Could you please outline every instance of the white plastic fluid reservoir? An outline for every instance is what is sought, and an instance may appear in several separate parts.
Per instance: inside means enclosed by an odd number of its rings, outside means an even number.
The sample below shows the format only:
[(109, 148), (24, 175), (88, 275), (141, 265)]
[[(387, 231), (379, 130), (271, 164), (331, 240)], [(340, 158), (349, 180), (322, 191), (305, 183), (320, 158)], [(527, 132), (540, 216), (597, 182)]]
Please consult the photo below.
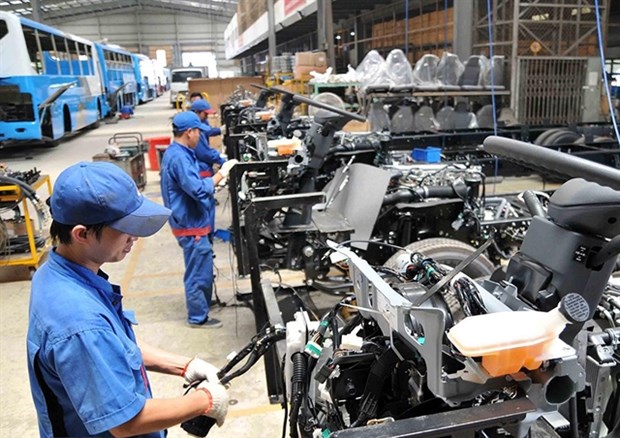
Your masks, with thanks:
[(567, 294), (558, 307), (548, 312), (530, 311), (500, 312), (473, 316), (465, 318), (449, 330), (447, 337), (465, 357), (482, 357), (482, 365), (489, 374), (494, 377), (517, 372), (523, 367), (532, 370), (537, 369), (542, 361), (574, 354), (574, 350), (558, 338), (567, 323), (586, 321), (589, 315), (589, 306), (579, 294)]

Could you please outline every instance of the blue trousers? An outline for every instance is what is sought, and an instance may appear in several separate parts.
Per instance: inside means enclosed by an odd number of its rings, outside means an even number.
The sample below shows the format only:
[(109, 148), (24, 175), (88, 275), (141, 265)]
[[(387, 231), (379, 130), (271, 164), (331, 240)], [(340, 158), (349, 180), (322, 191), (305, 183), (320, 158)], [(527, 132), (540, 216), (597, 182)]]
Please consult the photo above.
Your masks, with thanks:
[(212, 299), (213, 273), (213, 253), (211, 244), (207, 236), (197, 237), (185, 236), (176, 238), (183, 251), (185, 267), (184, 282), (188, 320), (189, 324), (201, 324), (207, 321)]

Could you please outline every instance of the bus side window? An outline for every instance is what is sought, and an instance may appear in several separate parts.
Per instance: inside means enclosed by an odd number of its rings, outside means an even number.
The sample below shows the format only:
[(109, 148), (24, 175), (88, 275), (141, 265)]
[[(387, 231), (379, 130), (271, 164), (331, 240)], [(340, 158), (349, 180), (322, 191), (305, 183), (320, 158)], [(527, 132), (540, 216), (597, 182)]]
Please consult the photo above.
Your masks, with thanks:
[(80, 64), (84, 75), (93, 75), (94, 73), (91, 66), (92, 66), (90, 52), (90, 47), (86, 45), (81, 43), (76, 43), (78, 44)]
[(43, 74), (43, 65), (42, 65), (40, 52), (37, 40), (37, 33), (35, 29), (23, 26), (23, 32), (31, 65), (32, 69), (38, 74)]
[(56, 55), (59, 61), (60, 65), (60, 74), (65, 75), (71, 75), (72, 73), (70, 58), (67, 48), (66, 39), (63, 37), (54, 35), (54, 39), (56, 47)]
[[(42, 64), (42, 73), (48, 75), (55, 75), (59, 74), (58, 65), (55, 56), (55, 51), (53, 41), (50, 34), (39, 30), (35, 30), (36, 39), (38, 46), (37, 61)], [(23, 26), (24, 30), (28, 29), (27, 27)]]
[(72, 69), (74, 74), (82, 76), (84, 74), (80, 60), (80, 53), (77, 41), (67, 40), (71, 62)]

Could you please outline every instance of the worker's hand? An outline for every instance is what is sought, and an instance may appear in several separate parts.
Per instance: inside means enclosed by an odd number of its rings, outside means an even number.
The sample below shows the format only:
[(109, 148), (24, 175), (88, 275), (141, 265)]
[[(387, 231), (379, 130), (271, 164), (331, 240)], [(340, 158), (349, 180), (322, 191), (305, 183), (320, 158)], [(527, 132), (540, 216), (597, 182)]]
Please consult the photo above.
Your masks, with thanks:
[(229, 401), (229, 396), (227, 391), (224, 386), (218, 383), (202, 382), (195, 390), (206, 390), (211, 396), (212, 401), (211, 405), (203, 414), (216, 420), (217, 424), (220, 428), (224, 423), (227, 414)]
[(211, 364), (197, 357), (196, 357), (188, 362), (182, 375), (189, 384), (197, 381), (206, 380), (213, 383), (218, 383), (219, 379), (217, 375), (218, 369)]
[(226, 135), (226, 125), (221, 125), (223, 126), (220, 126), (221, 135), (224, 136)]
[(222, 164), (222, 165), (219, 171), (221, 174), (223, 178), (227, 178), (231, 169), (238, 163), (238, 159), (231, 159)]

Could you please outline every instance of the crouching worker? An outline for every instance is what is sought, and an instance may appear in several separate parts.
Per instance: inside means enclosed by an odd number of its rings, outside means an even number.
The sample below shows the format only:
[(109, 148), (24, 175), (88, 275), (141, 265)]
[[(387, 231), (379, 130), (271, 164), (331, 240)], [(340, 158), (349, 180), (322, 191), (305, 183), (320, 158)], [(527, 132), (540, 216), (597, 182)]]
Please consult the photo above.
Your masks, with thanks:
[[(37, 412), (41, 437), (64, 436), (127, 436), (164, 437), (166, 428), (203, 414), (212, 417), (221, 425), (227, 413), (228, 397), (226, 389), (218, 383), (216, 368), (203, 360), (170, 353), (138, 341), (131, 326), (136, 323), (133, 312), (123, 309), (120, 287), (110, 283), (101, 266), (107, 262), (119, 262), (125, 258), (138, 238), (152, 235), (160, 229), (169, 217), (170, 210), (143, 197), (130, 177), (117, 166), (103, 162), (82, 162), (68, 168), (60, 174), (55, 184), (50, 206), (53, 220), (50, 231), (56, 245), (49, 255), (49, 259), (35, 274), (32, 284), (27, 341), (28, 367), (31, 390)], [(165, 399), (153, 399), (146, 370), (184, 377), (187, 382), (206, 380), (185, 396)]]

